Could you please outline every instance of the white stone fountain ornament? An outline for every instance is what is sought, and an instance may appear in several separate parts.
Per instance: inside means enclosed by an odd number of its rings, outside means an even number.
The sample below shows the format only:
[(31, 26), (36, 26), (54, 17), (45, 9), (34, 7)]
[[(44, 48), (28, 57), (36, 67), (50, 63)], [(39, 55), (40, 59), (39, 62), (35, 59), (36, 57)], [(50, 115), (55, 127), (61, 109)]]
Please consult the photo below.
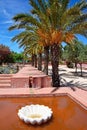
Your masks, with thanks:
[(29, 124), (29, 123), (33, 125), (36, 124), (40, 125), (41, 124), (46, 122), (51, 119), (52, 115), (53, 114), (52, 109), (47, 106), (37, 104), (35, 105), (31, 104), (33, 105), (26, 105), (26, 106), (21, 108), (21, 109), (18, 110), (18, 114), (19, 118), (25, 122), (25, 123)]

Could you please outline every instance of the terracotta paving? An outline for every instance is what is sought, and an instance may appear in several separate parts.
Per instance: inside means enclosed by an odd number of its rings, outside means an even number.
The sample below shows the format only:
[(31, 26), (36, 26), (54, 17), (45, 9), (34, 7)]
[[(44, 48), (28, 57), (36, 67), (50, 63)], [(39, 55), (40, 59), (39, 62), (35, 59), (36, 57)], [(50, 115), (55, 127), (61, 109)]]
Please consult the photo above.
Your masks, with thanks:
[[(66, 94), (77, 102), (81, 105), (86, 109), (87, 109), (87, 91), (80, 89), (76, 87), (73, 88), (73, 89), (70, 87), (61, 87), (59, 88), (51, 87), (50, 86), (46, 88), (3, 88), (5, 89), (1, 88), (0, 89), (0, 97), (10, 97), (8, 96), (13, 97), (28, 96), (39, 96), (43, 95), (41, 96), (45, 95), (43, 96), (48, 95), (54, 95), (52, 96), (60, 95), (64, 95)], [(34, 70), (36, 74), (36, 70), (38, 73), (42, 73), (44, 72), (40, 72), (33, 68), (33, 67), (26, 65), (28, 66), (26, 66), (22, 69), (21, 69), (18, 74), (19, 76), (22, 72), (22, 74), (28, 76), (26, 75), (30, 75), (29, 74), (27, 70), (32, 71), (30, 70)]]

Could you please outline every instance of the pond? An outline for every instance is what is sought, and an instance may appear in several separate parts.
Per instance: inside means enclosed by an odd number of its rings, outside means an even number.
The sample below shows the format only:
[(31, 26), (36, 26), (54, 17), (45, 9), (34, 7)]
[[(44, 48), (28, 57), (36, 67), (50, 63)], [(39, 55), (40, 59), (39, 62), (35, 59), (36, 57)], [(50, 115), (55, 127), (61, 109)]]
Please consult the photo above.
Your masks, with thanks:
[[(67, 96), (49, 96), (51, 97), (45, 96), (47, 97), (16, 97), (0, 98), (0, 130), (87, 130), (87, 111), (80, 106), (80, 105), (75, 102), (70, 98)], [(51, 108), (52, 108), (53, 114), (53, 118), (46, 123), (41, 125), (34, 125), (34, 126), (30, 124), (26, 124), (22, 121), (19, 118), (17, 114), (18, 110), (22, 107), (27, 105), (31, 105), (32, 104), (38, 104), (42, 105), (42, 104), (47, 106)]]

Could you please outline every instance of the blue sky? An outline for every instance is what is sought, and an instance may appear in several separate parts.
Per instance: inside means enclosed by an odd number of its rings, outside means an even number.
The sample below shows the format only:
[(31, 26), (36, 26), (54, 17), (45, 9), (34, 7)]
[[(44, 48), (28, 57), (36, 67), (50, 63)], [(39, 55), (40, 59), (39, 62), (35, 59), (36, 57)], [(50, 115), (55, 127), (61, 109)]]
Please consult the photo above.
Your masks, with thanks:
[[(12, 17), (17, 14), (20, 13), (27, 13), (29, 12), (31, 8), (29, 4), (29, 0), (0, 0), (0, 44), (3, 44), (10, 47), (11, 51), (20, 52), (22, 52), (23, 49), (18, 47), (18, 43), (14, 42), (11, 42), (12, 37), (13, 37), (17, 34), (20, 32), (16, 30), (12, 31), (9, 31), (8, 28), (13, 24)], [(80, 36), (78, 36), (79, 40), (83, 42), (85, 44), (87, 44), (87, 38)], [(74, 2), (73, 3), (77, 1), (75, 0), (70, 0)], [(76, 0), (78, 1), (80, 0)]]
[(11, 50), (17, 52), (21, 52), (22, 50), (23, 49), (19, 49), (18, 44), (19, 43), (11, 42), (12, 37), (13, 37), (20, 32), (16, 30), (12, 31), (9, 31), (8, 28), (13, 24), (12, 17), (17, 14), (20, 13), (28, 13), (30, 11), (31, 7), (29, 5), (29, 1), (27, 0), (0, 0), (0, 44), (3, 44), (10, 47)]

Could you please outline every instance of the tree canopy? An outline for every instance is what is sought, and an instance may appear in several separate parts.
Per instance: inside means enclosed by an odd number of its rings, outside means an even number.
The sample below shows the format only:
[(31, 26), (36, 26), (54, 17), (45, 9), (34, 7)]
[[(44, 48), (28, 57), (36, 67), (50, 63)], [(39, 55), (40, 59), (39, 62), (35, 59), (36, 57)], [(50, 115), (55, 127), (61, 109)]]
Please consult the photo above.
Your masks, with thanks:
[[(29, 0), (30, 4), (32, 7), (31, 13), (27, 14), (28, 13), (21, 14), (17, 14), (17, 15), (13, 17), (13, 19), (15, 22), (15, 24), (10, 27), (9, 30), (18, 29), (20, 29), (21, 28), (26, 30), (27, 25), (30, 32), (38, 32), (34, 34), (38, 36), (38, 44), (44, 46), (42, 47), (50, 46), (51, 50), (51, 55), (52, 73), (52, 78), (53, 86), (56, 87), (60, 86), (59, 71), (58, 72), (60, 49), (60, 45), (62, 42), (66, 42), (68, 44), (73, 44), (73, 40), (76, 38), (76, 34), (80, 34), (86, 37), (87, 37), (87, 11), (86, 13), (87, 8), (87, 4), (86, 0), (83, 0), (75, 3), (74, 5), (70, 6), (69, 7), (70, 0), (41, 0)], [(30, 34), (28, 37), (30, 38)], [(35, 30), (33, 29), (34, 27), (35, 29)]]

